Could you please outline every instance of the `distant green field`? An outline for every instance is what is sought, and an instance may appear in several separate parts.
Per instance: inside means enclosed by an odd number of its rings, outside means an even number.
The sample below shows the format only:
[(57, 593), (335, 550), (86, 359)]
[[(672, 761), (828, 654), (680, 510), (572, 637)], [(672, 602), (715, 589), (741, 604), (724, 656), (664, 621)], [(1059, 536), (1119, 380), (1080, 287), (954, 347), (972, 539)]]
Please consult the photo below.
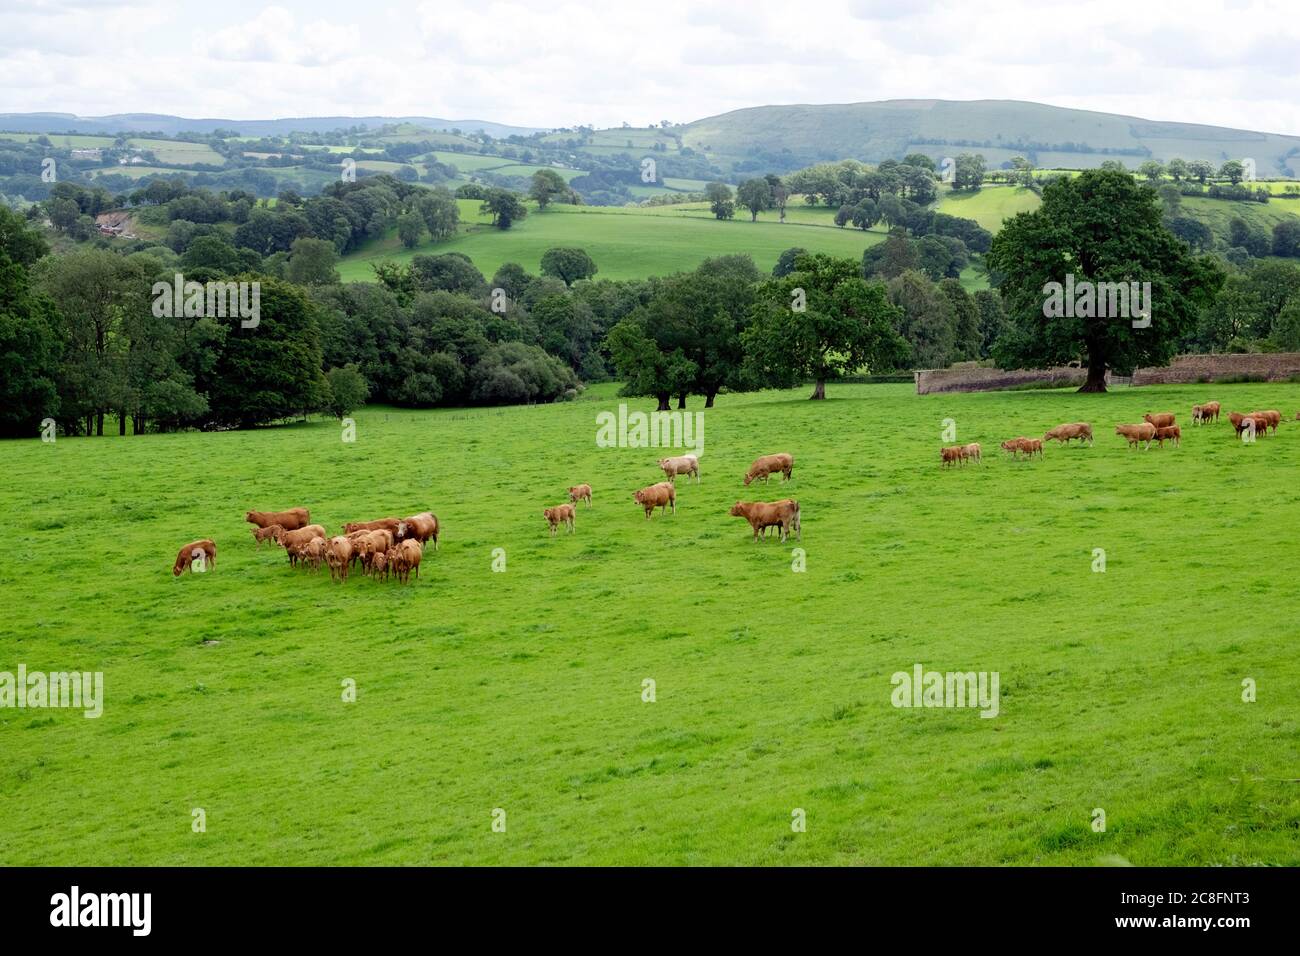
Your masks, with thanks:
[[(600, 278), (620, 279), (664, 275), (693, 268), (706, 257), (734, 253), (750, 253), (761, 270), (770, 270), (781, 252), (793, 246), (858, 259), (866, 247), (884, 239), (884, 233), (767, 222), (724, 221), (698, 216), (656, 214), (661, 210), (630, 210), (619, 207), (585, 207), (553, 206), (544, 213), (535, 212), (506, 232), (482, 226), (443, 243), (426, 242), (413, 251), (404, 249), (394, 235), (367, 245), (343, 259), (338, 270), (345, 282), (373, 280), (372, 264), (384, 260), (404, 262), (416, 254), (432, 254), (456, 251), (468, 255), (489, 279), (502, 264), (513, 261), (536, 273), (543, 253), (552, 246), (580, 246), (597, 262)], [(477, 202), (461, 208), (477, 213)]]
[(965, 191), (954, 191), (944, 187), (940, 189), (940, 200), (936, 210), (942, 213), (974, 220), (994, 234), (999, 231), (1004, 220), (1022, 212), (1034, 211), (1042, 201), (1031, 189), (1015, 186), (986, 186), (973, 192)]
[(171, 165), (202, 164), (221, 165), (225, 162), (224, 158), (205, 143), (193, 143), (152, 139), (130, 139), (130, 144), (135, 148), (152, 151), (160, 163)]
[[(1300, 384), (1146, 388), (1099, 396), (1051, 391), (917, 397), (910, 386), (831, 386), (827, 403), (804, 401), (807, 389), (723, 397), (706, 415), (701, 483), (678, 481), (678, 513), (646, 521), (630, 491), (659, 479), (656, 448), (598, 448), (595, 415), (619, 405), (609, 385), (572, 404), (501, 409), (357, 412), (355, 444), (342, 444), (337, 421), (242, 432), (4, 442), (1, 670), (103, 672), (103, 716), (89, 721), (77, 711), (0, 709), (0, 861), (7, 865), (635, 864), (1260, 865), (1300, 865), (1300, 790), (1295, 783), (1300, 720), (1293, 529), (1300, 526), (1295, 484), (1300, 424), (1244, 446), (1225, 424), (1185, 431), (1182, 447), (1129, 452), (1111, 424), (1217, 397), (1226, 409), (1300, 406)], [(333, 532), (345, 521), (433, 509), (444, 533), (410, 586), (291, 571), (275, 547), (255, 548), (243, 511), (299, 505)], [(895, 708), (892, 675), (925, 670), (998, 673), (997, 716), (969, 708)], [(754, 542), (731, 502), (789, 497), (801, 502), (803, 540)], [(1010, 461), (996, 442), (1077, 419), (1095, 423), (1096, 447), (1049, 448), (1041, 461)], [(549, 539), (540, 513), (580, 480), (594, 485), (594, 507), (579, 507), (576, 534)], [(944, 420), (984, 447), (985, 464), (941, 471), (937, 454)], [(744, 488), (740, 477), (758, 453), (793, 453), (793, 482)], [(208, 535), (218, 543), (216, 569), (173, 579), (169, 568), (180, 545)], [(206, 833), (191, 832), (193, 809), (205, 811)], [(791, 832), (794, 811), (806, 813), (806, 833)], [(1256, 682), (1257, 701), (1242, 702), (1244, 680)], [(343, 682), (355, 681), (356, 703), (342, 702)], [(496, 808), (506, 812), (506, 832), (492, 832)]]

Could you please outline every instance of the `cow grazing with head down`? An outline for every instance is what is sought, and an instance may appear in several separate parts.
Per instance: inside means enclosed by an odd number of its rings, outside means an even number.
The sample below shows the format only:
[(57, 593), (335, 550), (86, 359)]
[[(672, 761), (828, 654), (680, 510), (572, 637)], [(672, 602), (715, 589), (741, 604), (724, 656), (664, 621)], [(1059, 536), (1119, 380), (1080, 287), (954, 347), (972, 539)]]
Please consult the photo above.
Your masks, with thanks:
[(592, 505), (592, 487), (588, 484), (581, 484), (567, 488), (570, 503), (576, 503), (579, 501), (585, 500), (589, 507)]
[(1062, 444), (1068, 444), (1072, 440), (1077, 440), (1091, 444), (1093, 439), (1091, 424), (1084, 422), (1060, 424), (1044, 434), (1043, 441), (1056, 440)]
[(212, 539), (201, 539), (190, 543), (181, 548), (177, 555), (172, 572), (174, 576), (179, 576), (186, 570), (192, 571), (196, 562), (202, 571), (215, 566), (216, 546)]
[(678, 474), (693, 475), (698, 484), (700, 478), (698, 458), (692, 454), (666, 458), (658, 460), (658, 465), (670, 482), (675, 482), (675, 478)]
[(790, 453), (778, 453), (769, 455), (761, 456), (753, 462), (744, 478), (744, 485), (747, 486), (753, 481), (761, 478), (766, 484), (771, 473), (781, 472), (784, 481), (792, 479), (793, 457)]
[(1042, 456), (1043, 452), (1043, 439), (1033, 439), (1023, 436), (1019, 436), (1001, 443), (1001, 448), (1005, 451), (1011, 451), (1015, 459), (1022, 453), (1027, 457), (1031, 457), (1035, 454)]
[(670, 507), (673, 514), (675, 514), (675, 486), (669, 482), (661, 482), (635, 491), (632, 498), (644, 508), (647, 520), (651, 519), (654, 508), (659, 507), (666, 513)]
[(982, 463), (982, 451), (980, 443), (970, 443), (961, 447), (960, 456), (963, 462), (971, 460), (977, 463)]
[(254, 524), (261, 528), (267, 528), (273, 525), (279, 525), (286, 531), (296, 530), (306, 526), (310, 523), (310, 514), (308, 509), (299, 507), (280, 512), (245, 511), (245, 520)]
[(790, 499), (774, 502), (751, 502), (737, 501), (729, 511), (729, 515), (743, 517), (750, 523), (754, 541), (758, 540), (761, 533), (764, 537), (766, 529), (774, 526), (780, 528), (780, 539), (783, 544), (792, 530), (801, 541), (801, 526), (800, 507), (797, 501)]
[(267, 540), (278, 540), (278, 535), (285, 530), (281, 525), (273, 524), (266, 527), (255, 527), (251, 529), (259, 550), (262, 543)]
[(1281, 413), (1276, 410), (1264, 410), (1262, 411), (1256, 411), (1249, 413), (1251, 416), (1262, 417), (1270, 428), (1275, 432), (1280, 424), (1281, 418)]
[(543, 514), (548, 523), (550, 536), (554, 537), (560, 525), (564, 525), (569, 533), (576, 533), (574, 504), (570, 503), (544, 509)]

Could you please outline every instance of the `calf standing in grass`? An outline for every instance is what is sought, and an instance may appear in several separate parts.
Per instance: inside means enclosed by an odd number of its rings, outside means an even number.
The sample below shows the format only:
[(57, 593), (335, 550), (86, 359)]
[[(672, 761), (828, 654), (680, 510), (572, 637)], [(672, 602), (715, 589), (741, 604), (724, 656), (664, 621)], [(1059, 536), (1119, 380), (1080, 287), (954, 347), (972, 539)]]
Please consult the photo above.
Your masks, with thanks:
[(658, 461), (659, 466), (670, 481), (675, 483), (675, 477), (679, 474), (693, 475), (698, 483), (699, 479), (699, 471), (698, 458), (694, 455), (689, 454), (682, 456), (666, 458)]
[(1221, 406), (1219, 402), (1210, 402), (1193, 406), (1193, 425), (1206, 424), (1218, 420), (1220, 413)]
[(962, 463), (962, 454), (963, 446), (949, 446), (941, 448), (941, 467), (956, 465)]
[(192, 562), (199, 562), (201, 571), (215, 567), (216, 545), (211, 539), (202, 539), (190, 543), (180, 549), (173, 567), (173, 575), (178, 576), (186, 570), (192, 570)]
[(273, 540), (278, 540), (278, 535), (285, 530), (281, 525), (273, 524), (266, 527), (256, 527), (251, 529), (259, 550), (262, 543), (269, 539)]
[(326, 552), (326, 561), (330, 570), (331, 580), (337, 579), (341, 582), (346, 582), (349, 570), (354, 554), (353, 543), (347, 536), (335, 536), (329, 540)]
[(1181, 434), (1180, 426), (1176, 425), (1157, 427), (1155, 438), (1162, 449), (1165, 440), (1171, 440), (1175, 446), (1180, 446)]
[(575, 510), (574, 505), (570, 503), (544, 509), (543, 514), (548, 522), (550, 536), (554, 537), (560, 524), (564, 524), (569, 533), (575, 533)]
[(419, 568), (422, 558), (423, 548), (418, 541), (408, 538), (400, 543), (396, 550), (399, 556), (398, 560), (399, 578), (403, 583), (408, 583), (411, 572), (414, 571), (417, 580), (419, 576)]
[(675, 486), (669, 482), (661, 482), (634, 492), (633, 499), (644, 508), (647, 520), (651, 519), (654, 508), (659, 507), (666, 512), (671, 507), (672, 512), (675, 516)]
[(574, 503), (585, 500), (589, 507), (592, 505), (592, 490), (590, 484), (582, 484), (568, 488), (569, 502)]
[(982, 463), (981, 451), (981, 447), (979, 443), (970, 443), (961, 447), (961, 458), (963, 463), (967, 460), (972, 460), (977, 463)]

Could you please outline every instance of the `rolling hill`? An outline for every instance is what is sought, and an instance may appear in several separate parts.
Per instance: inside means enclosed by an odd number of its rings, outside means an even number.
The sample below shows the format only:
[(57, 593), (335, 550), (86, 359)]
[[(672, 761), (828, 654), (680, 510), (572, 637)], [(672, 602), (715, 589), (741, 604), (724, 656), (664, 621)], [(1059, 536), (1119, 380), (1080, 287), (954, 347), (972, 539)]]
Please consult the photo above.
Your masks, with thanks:
[(704, 153), (724, 167), (755, 160), (782, 160), (791, 168), (815, 162), (853, 157), (870, 163), (919, 151), (937, 158), (958, 151), (980, 151), (993, 168), (1016, 155), (1025, 155), (1039, 166), (1090, 168), (1107, 159), (1119, 159), (1132, 167), (1148, 158), (1206, 160), (1218, 164), (1230, 158), (1254, 157), (1260, 175), (1291, 175), (1300, 164), (1300, 137), (1187, 123), (1160, 121), (1017, 101), (896, 100), (835, 105), (772, 105), (742, 109), (693, 122), (680, 129), (682, 145)]

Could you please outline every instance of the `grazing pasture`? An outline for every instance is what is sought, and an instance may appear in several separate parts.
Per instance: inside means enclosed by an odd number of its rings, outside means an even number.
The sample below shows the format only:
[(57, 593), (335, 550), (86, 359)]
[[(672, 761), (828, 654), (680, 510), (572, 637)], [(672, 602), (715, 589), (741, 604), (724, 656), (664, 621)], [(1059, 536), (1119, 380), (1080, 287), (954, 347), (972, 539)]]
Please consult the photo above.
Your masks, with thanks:
[[(259, 431), (2, 443), (0, 669), (103, 671), (104, 712), (0, 709), (0, 864), (1068, 864), (1300, 864), (1300, 630), (1297, 549), (1300, 384), (1153, 387), (1093, 396), (1054, 390), (916, 397), (910, 386), (829, 385), (827, 402), (806, 402), (806, 390), (722, 396), (707, 416), (700, 482), (677, 481), (677, 512), (647, 521), (632, 492), (661, 480), (662, 449), (596, 447), (596, 413), (617, 408), (614, 386), (595, 386), (573, 404), (464, 411), (359, 410), (351, 445), (329, 419)], [(433, 511), (442, 528), (409, 587), (289, 569), (280, 548), (257, 548), (243, 514), (301, 506), (333, 536), (349, 521)], [(999, 673), (999, 713), (891, 706), (891, 674), (925, 670)], [(1221, 401), (1225, 420), (1183, 432), (1182, 446), (1130, 451), (1113, 426), (1168, 409), (1190, 424), (1193, 404)], [(799, 501), (802, 540), (759, 539), (729, 512), (737, 501)], [(1014, 460), (997, 448), (1008, 437), (1088, 421), (1097, 439)], [(540, 513), (582, 482), (595, 491), (573, 534), (550, 535)], [(1227, 410), (1282, 409), (1278, 434), (1244, 445), (1226, 419)], [(211, 537), (221, 556), (217, 568), (172, 576), (177, 547)], [(792, 480), (742, 485), (753, 459), (781, 450), (796, 457)], [(938, 468), (937, 447), (953, 440), (985, 449), (980, 467)], [(794, 810), (806, 811), (807, 832), (791, 832)], [(1242, 702), (1243, 679), (1256, 682), (1257, 702)], [(493, 809), (506, 811), (506, 832), (493, 832)], [(205, 811), (206, 833), (191, 832), (196, 808)], [(1091, 829), (1095, 808), (1105, 810), (1106, 832)]]
[(462, 232), (452, 239), (439, 242), (426, 240), (414, 249), (404, 249), (394, 235), (368, 244), (342, 258), (338, 268), (343, 281), (373, 281), (372, 265), (381, 261), (407, 262), (417, 254), (464, 253), (489, 280), (502, 263), (515, 262), (534, 274), (539, 270), (541, 256), (549, 247), (576, 246), (585, 249), (600, 267), (596, 279), (631, 279), (691, 270), (707, 257), (736, 253), (750, 254), (760, 269), (769, 272), (783, 250), (798, 245), (811, 251), (859, 259), (866, 247), (884, 240), (886, 233), (797, 224), (742, 220), (720, 221), (699, 215), (660, 215), (653, 211), (615, 207), (576, 207), (557, 204), (540, 213), (531, 204), (528, 217), (502, 231), (479, 222), (477, 201), (461, 202)]

